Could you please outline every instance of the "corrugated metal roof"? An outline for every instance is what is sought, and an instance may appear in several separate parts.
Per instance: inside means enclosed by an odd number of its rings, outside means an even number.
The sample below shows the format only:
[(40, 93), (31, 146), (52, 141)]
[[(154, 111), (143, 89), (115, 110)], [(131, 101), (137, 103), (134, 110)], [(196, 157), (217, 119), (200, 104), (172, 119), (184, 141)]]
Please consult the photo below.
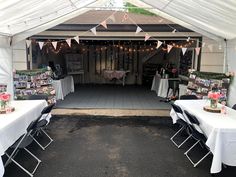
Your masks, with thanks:
[(135, 24), (133, 23), (140, 24), (174, 24), (174, 23), (168, 20), (158, 16), (149, 16), (140, 14), (130, 13), (126, 13), (128, 14), (128, 18), (127, 20), (123, 20), (124, 16), (126, 12), (117, 11), (107, 10), (91, 10), (87, 12), (74, 18), (63, 23), (64, 24), (98, 24), (105, 20), (114, 13), (115, 21), (114, 23), (111, 19), (106, 20), (107, 24)]

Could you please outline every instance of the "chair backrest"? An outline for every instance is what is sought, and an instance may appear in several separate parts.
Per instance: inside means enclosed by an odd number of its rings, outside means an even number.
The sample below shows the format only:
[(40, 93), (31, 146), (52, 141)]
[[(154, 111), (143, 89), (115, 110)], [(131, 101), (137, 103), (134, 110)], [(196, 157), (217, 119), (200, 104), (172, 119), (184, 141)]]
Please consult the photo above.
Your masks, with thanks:
[(54, 106), (55, 106), (55, 103), (51, 104), (45, 107), (41, 112), (42, 116), (44, 114), (49, 114)]
[(199, 126), (200, 124), (197, 118), (193, 115), (188, 112), (189, 111), (184, 110), (184, 112), (186, 115), (191, 124), (195, 124)]
[(47, 101), (48, 100), (48, 96), (44, 94), (39, 94), (37, 95), (30, 95), (28, 98), (28, 100), (46, 100)]
[(42, 116), (42, 115), (47, 114), (46, 118), (51, 111), (55, 104), (54, 102), (53, 104), (51, 104), (47, 106), (41, 111), (41, 115), (35, 120), (33, 120), (27, 128), (27, 132), (29, 132), (37, 128), (37, 124), (40, 120)]
[(170, 103), (175, 112), (178, 113), (183, 114), (183, 112), (181, 108), (177, 105), (173, 103)]
[(189, 121), (191, 124), (189, 127), (190, 127), (191, 131), (195, 131), (194, 130), (204, 135), (204, 133), (200, 127), (200, 123), (196, 117), (187, 111), (185, 109), (184, 112), (186, 116), (186, 117)]
[(234, 104), (232, 108), (232, 109), (236, 110), (236, 104)]
[(199, 98), (195, 95), (181, 95), (180, 98), (180, 100), (192, 100), (197, 99)]
[(37, 119), (32, 121), (29, 125), (26, 130), (27, 130), (27, 134), (28, 133), (36, 128), (38, 122), (42, 116), (41, 114)]

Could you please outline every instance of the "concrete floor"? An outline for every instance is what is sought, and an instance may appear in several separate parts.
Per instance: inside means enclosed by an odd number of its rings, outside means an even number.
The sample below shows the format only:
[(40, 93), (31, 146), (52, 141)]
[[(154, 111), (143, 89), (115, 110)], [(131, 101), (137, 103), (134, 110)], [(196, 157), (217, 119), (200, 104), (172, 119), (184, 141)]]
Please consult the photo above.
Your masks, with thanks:
[[(161, 118), (153, 117), (128, 117), (116, 118), (95, 116), (73, 117), (58, 116), (53, 118), (48, 128), (49, 134), (53, 137), (54, 141), (44, 152), (33, 143), (30, 148), (42, 161), (34, 176), (37, 177), (191, 177), (210, 177), (209, 171), (211, 163), (211, 156), (205, 160), (195, 169), (183, 153), (193, 142), (187, 143), (185, 147), (178, 149), (173, 145), (169, 139), (171, 135), (175, 132), (177, 127), (173, 126), (170, 117)], [(5, 177), (26, 177), (28, 176), (12, 163), (6, 169)], [(236, 168), (228, 167), (215, 176), (222, 177), (233, 177), (236, 173)], [(32, 166), (32, 160), (28, 159), (21, 153), (18, 158), (22, 160), (25, 166)], [(198, 157), (197, 152), (192, 155)], [(201, 150), (201, 147), (197, 151)]]

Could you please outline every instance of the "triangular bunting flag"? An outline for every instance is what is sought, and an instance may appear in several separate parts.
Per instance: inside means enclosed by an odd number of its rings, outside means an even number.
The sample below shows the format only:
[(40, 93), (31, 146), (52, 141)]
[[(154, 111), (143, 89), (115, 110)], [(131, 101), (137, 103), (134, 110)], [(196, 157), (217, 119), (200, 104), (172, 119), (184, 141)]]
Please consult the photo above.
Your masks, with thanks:
[(128, 14), (126, 12), (123, 17), (122, 22), (126, 21), (128, 18)]
[(173, 29), (172, 33), (176, 33), (177, 30), (175, 29)]
[(205, 47), (205, 42), (203, 42), (202, 45), (202, 47)]
[(169, 53), (173, 46), (171, 45), (167, 45), (167, 53)]
[(138, 26), (137, 27), (135, 34), (137, 34), (143, 30)]
[(157, 44), (156, 49), (157, 49), (161, 46), (163, 42), (159, 41), (157, 41)]
[(79, 45), (79, 36), (75, 36), (74, 39)]
[(66, 41), (70, 48), (71, 46), (71, 38), (67, 38), (69, 39), (66, 39)]
[(182, 48), (182, 52), (184, 56), (185, 52), (186, 54), (187, 48)]
[(55, 50), (56, 50), (57, 46), (57, 41), (53, 41), (55, 42), (52, 42), (52, 44)]
[(104, 21), (100, 23), (103, 27), (107, 29), (107, 24), (105, 19)]
[(208, 47), (211, 53), (213, 50), (213, 45), (211, 44), (209, 45), (208, 46)]
[(150, 35), (146, 33), (145, 35), (145, 39), (143, 40), (147, 41), (151, 36)]
[(44, 43), (45, 42), (38, 42), (40, 49), (41, 50), (42, 50)]
[(91, 29), (91, 31), (95, 36), (97, 34), (96, 29), (96, 27), (95, 27)]
[(116, 21), (114, 15), (113, 14), (108, 18), (111, 19), (114, 23)]
[(195, 50), (197, 55), (199, 55), (201, 47), (200, 49), (200, 47), (196, 47)]
[(31, 40), (26, 40), (27, 49), (28, 48), (29, 48), (31, 44)]

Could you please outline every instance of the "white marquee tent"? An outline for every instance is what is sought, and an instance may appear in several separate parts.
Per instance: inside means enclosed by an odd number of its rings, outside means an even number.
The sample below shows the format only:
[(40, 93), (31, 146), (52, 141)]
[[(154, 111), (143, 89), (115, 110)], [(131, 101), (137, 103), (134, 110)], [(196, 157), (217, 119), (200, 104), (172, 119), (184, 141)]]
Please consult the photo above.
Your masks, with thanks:
[[(7, 0), (3, 1), (0, 1), (0, 83), (7, 83), (9, 92), (13, 93), (12, 70), (12, 46), (18, 42), (26, 39), (26, 38), (50, 28), (64, 22), (89, 10), (107, 6), (112, 2), (108, 0), (46, 0), (42, 1), (34, 0)], [(236, 71), (236, 1), (234, 0), (170, 0), (126, 0), (129, 2), (137, 6), (144, 8), (185, 27), (193, 30), (203, 35), (223, 43), (224, 47), (225, 57), (229, 67), (225, 70)], [(236, 99), (236, 80), (231, 84), (229, 104), (232, 105)]]

